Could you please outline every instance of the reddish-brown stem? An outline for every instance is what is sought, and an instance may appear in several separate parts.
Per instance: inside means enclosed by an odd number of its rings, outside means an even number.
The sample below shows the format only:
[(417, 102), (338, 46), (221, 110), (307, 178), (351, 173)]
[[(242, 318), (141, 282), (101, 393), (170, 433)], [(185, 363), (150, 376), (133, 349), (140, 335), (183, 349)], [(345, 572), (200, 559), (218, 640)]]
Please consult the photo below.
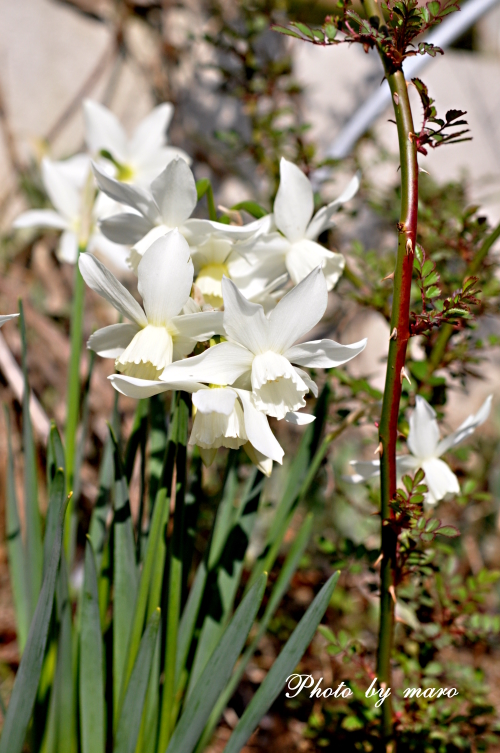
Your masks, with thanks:
[[(394, 70), (384, 56), (383, 50), (379, 49), (391, 91), (397, 127), (400, 159), (401, 191), (401, 203), (398, 244), (394, 284), (390, 330), (394, 335), (390, 340), (381, 418), (379, 426), (381, 485), (381, 551), (382, 555), (381, 572), (380, 618), (377, 664), (377, 678), (382, 687), (391, 687), (391, 661), (394, 627), (394, 597), (396, 582), (397, 533), (389, 523), (391, 516), (391, 501), (397, 489), (396, 470), (396, 445), (401, 393), (407, 346), (410, 335), (409, 324), (411, 285), (417, 227), (418, 193), (418, 177), (417, 146), (407, 86), (402, 70)], [(393, 749), (393, 717), (391, 695), (382, 704), (384, 742)], [(369, 18), (377, 16), (381, 25), (384, 21), (379, 5), (373, 0), (365, 0), (364, 4)]]

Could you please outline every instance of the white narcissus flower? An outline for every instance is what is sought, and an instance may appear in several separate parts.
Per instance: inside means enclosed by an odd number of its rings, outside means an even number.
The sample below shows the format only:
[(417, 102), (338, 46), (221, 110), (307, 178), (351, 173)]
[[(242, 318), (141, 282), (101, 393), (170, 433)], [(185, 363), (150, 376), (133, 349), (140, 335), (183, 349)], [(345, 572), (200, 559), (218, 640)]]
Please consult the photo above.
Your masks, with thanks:
[[(207, 465), (211, 464), (219, 447), (236, 449), (242, 446), (254, 464), (266, 475), (270, 475), (273, 460), (281, 464), (284, 452), (271, 431), (266, 415), (257, 409), (252, 394), (248, 391), (229, 387), (207, 386), (192, 380), (150, 380), (116, 374), (109, 377), (115, 389), (122, 394), (137, 399), (145, 398), (167, 391), (175, 389), (193, 393), (193, 404), (196, 409), (189, 443), (198, 445), (203, 462)], [(308, 422), (312, 417), (301, 416), (301, 421)]]
[(247, 239), (268, 222), (256, 222), (246, 226), (232, 226), (207, 220), (190, 219), (197, 203), (197, 193), (195, 180), (191, 170), (184, 160), (176, 158), (168, 164), (164, 171), (153, 181), (148, 191), (139, 187), (123, 184), (102, 172), (97, 166), (93, 166), (99, 188), (112, 199), (133, 209), (134, 213), (124, 212), (102, 220), (100, 226), (104, 235), (112, 241), (133, 246), (129, 259), (130, 267), (136, 271), (143, 254), (157, 238), (161, 237), (173, 229), (178, 229), (191, 245), (197, 246), (215, 232), (222, 238), (236, 238)]
[(138, 289), (144, 303), (144, 310), (128, 291), (96, 258), (89, 254), (81, 254), (79, 262), (81, 273), (88, 286), (112, 304), (119, 312), (132, 322), (112, 325), (99, 330), (90, 337), (88, 347), (103, 357), (115, 358), (116, 369), (121, 373), (146, 379), (156, 379), (172, 361), (185, 357), (191, 352), (197, 342), (209, 339), (214, 334), (223, 332), (221, 312), (211, 312), (180, 314), (188, 302), (193, 280), (193, 267), (190, 257), (188, 244), (178, 231), (174, 231), (157, 240), (144, 255), (138, 267)]
[(16, 318), (20, 315), (17, 312), (16, 314), (4, 315), (0, 315), (0, 327), (2, 327), (6, 322)]
[[(402, 475), (410, 470), (421, 468), (425, 474), (425, 483), (428, 487), (425, 502), (430, 505), (434, 505), (449, 493), (461, 493), (457, 477), (446, 463), (440, 458), (443, 454), (460, 443), (474, 432), (476, 428), (485, 422), (491, 410), (492, 394), (485, 401), (477, 413), (468, 417), (455, 431), (441, 441), (435, 411), (422, 396), (416, 396), (416, 405), (409, 421), (410, 428), (407, 443), (410, 455), (398, 456), (396, 460), (398, 475)], [(356, 474), (346, 479), (354, 483), (359, 483), (378, 476), (380, 472), (380, 460), (372, 461), (350, 461)]]
[(92, 252), (101, 252), (119, 266), (123, 266), (121, 260), (124, 256), (124, 249), (104, 238), (97, 226), (97, 220), (101, 215), (104, 197), (100, 196), (95, 199), (95, 190), (92, 179), (90, 159), (86, 155), (80, 154), (64, 161), (53, 161), (45, 157), (41, 164), (43, 184), (54, 209), (37, 209), (24, 212), (13, 222), (13, 227), (17, 229), (37, 227), (62, 231), (56, 254), (60, 261), (72, 264), (76, 263), (80, 247)]
[(159, 379), (174, 380), (188, 379), (220, 385), (231, 385), (252, 391), (256, 407), (268, 415), (281, 419), (305, 405), (304, 395), (311, 389), (317, 395), (316, 385), (304, 371), (296, 366), (330, 368), (347, 362), (365, 349), (366, 340), (344, 346), (330, 340), (320, 340), (293, 345), (296, 341), (312, 329), (323, 316), (327, 303), (327, 285), (319, 266), (284, 297), (266, 317), (262, 305), (252, 303), (245, 299), (233, 282), (226, 278), (222, 281), (224, 305), (224, 328), (227, 341), (214, 346), (200, 355), (172, 365), (165, 370)]
[(282, 158), (280, 164), (280, 184), (274, 204), (273, 221), (278, 231), (251, 239), (238, 250), (240, 254), (245, 255), (249, 262), (261, 262), (264, 266), (266, 279), (275, 279), (287, 271), (293, 283), (297, 284), (309, 274), (318, 265), (322, 267), (329, 291), (335, 286), (344, 269), (345, 261), (343, 255), (328, 250), (316, 242), (317, 237), (325, 230), (331, 228), (334, 224), (333, 217), (340, 207), (355, 195), (359, 187), (359, 177), (355, 176), (340, 197), (318, 211), (313, 218), (314, 204), (313, 189), (309, 180), (296, 165)]
[(154, 108), (138, 125), (132, 137), (128, 138), (126, 132), (117, 118), (108, 108), (93, 100), (84, 100), (84, 115), (87, 146), (94, 157), (103, 156), (111, 159), (116, 171), (116, 178), (121, 181), (147, 187), (173, 158), (180, 157), (190, 164), (190, 157), (182, 150), (167, 144), (167, 132), (174, 110), (172, 103), (164, 103)]

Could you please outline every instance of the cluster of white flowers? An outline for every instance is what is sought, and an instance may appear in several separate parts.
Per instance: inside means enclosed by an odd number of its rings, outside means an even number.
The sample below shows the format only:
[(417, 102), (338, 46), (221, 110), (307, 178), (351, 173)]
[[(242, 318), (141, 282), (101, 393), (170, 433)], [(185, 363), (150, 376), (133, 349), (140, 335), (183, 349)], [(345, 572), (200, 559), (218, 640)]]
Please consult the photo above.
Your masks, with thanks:
[[(268, 416), (302, 425), (314, 417), (299, 412), (309, 391), (317, 395), (317, 385), (301, 367), (331, 368), (348, 362), (365, 348), (366, 340), (346, 346), (327, 339), (296, 344), (320, 321), (326, 309), (328, 296), (344, 270), (344, 257), (316, 243), (320, 234), (333, 226), (336, 211), (358, 191), (359, 177), (355, 176), (340, 197), (314, 214), (313, 187), (301, 170), (283, 158), (280, 165), (280, 183), (272, 213), (244, 225), (238, 213), (228, 212), (239, 224), (193, 218), (199, 197), (189, 155), (166, 143), (166, 132), (174, 110), (168, 102), (155, 108), (139, 125), (130, 140), (114, 115), (99, 103), (86, 101), (84, 111), (88, 152), (59, 163), (44, 158), (41, 175), (54, 209), (28, 210), (16, 220), (15, 227), (44, 227), (62, 230), (58, 251), (60, 260), (78, 264), (86, 284), (112, 304), (127, 321), (95, 331), (87, 345), (101, 356), (114, 359), (117, 373), (110, 378), (116, 390), (136, 399), (176, 389), (192, 392), (194, 419), (190, 442), (197, 445), (206, 464), (212, 462), (218, 447), (245, 448), (252, 461), (269, 475), (273, 461), (281, 463), (284, 452), (269, 427)], [(419, 396), (410, 424), (409, 448), (412, 454), (397, 459), (399, 471), (423, 466), (429, 488), (428, 501), (434, 503), (450, 491), (460, 490), (455, 476), (439, 456), (474, 430), (488, 415), (490, 400), (449, 439), (440, 442), (433, 409)], [(92, 252), (110, 255), (115, 264), (120, 261), (136, 274), (143, 307)], [(355, 483), (372, 477), (379, 472), (379, 461), (355, 463)], [(190, 357), (196, 347), (202, 351)]]
[[(137, 399), (177, 388), (192, 393), (194, 418), (190, 443), (198, 445), (205, 463), (212, 462), (218, 447), (245, 448), (252, 461), (269, 475), (273, 461), (281, 463), (284, 454), (268, 423), (268, 416), (302, 425), (314, 417), (299, 412), (309, 391), (317, 395), (317, 385), (301, 367), (330, 368), (347, 362), (363, 350), (367, 341), (343, 346), (329, 339), (296, 344), (323, 318), (329, 293), (343, 272), (344, 258), (315, 242), (320, 233), (332, 226), (335, 212), (356, 193), (360, 182), (357, 175), (338, 199), (314, 213), (313, 189), (308, 178), (294, 165), (282, 158), (280, 184), (272, 213), (245, 225), (193, 218), (198, 201), (197, 187), (187, 154), (166, 144), (166, 132), (174, 109), (169, 103), (159, 106), (141, 122), (130, 140), (114, 115), (99, 103), (86, 101), (84, 111), (88, 152), (60, 163), (43, 159), (42, 174), (47, 193), (55, 208), (25, 212), (14, 224), (18, 227), (44, 227), (63, 230), (58, 250), (59, 259), (73, 264), (77, 260), (87, 285), (107, 300), (128, 321), (103, 328), (93, 334), (87, 345), (101, 356), (114, 359), (117, 373), (110, 378), (116, 390)], [(93, 252), (111, 253), (115, 262), (120, 254), (137, 277), (137, 289), (143, 301), (143, 307)], [(202, 352), (188, 358), (197, 346)]]

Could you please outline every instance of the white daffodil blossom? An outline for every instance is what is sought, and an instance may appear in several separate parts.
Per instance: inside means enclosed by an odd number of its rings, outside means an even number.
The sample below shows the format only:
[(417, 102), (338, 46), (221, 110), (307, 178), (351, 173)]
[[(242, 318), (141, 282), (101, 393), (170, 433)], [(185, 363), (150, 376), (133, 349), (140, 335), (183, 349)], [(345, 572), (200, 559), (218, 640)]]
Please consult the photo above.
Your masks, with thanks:
[(100, 252), (120, 266), (120, 259), (125, 257), (124, 249), (103, 237), (97, 225), (97, 221), (105, 210), (102, 200), (107, 198), (101, 195), (96, 198), (90, 167), (90, 159), (85, 155), (81, 154), (64, 161), (55, 162), (45, 157), (42, 162), (42, 179), (46, 191), (54, 209), (37, 209), (24, 212), (13, 222), (13, 227), (17, 229), (37, 227), (62, 231), (56, 254), (59, 260), (71, 264), (75, 264), (81, 247), (92, 252)]
[[(257, 408), (253, 396), (249, 391), (230, 387), (208, 386), (190, 379), (184, 380), (148, 380), (115, 373), (109, 377), (115, 389), (122, 394), (137, 399), (144, 398), (174, 389), (193, 393), (194, 419), (189, 443), (199, 446), (203, 462), (207, 465), (211, 464), (219, 447), (235, 449), (242, 447), (256, 466), (267, 475), (271, 474), (273, 460), (281, 464), (284, 452), (271, 431), (266, 415)], [(301, 416), (298, 422), (308, 422), (315, 417)]]
[(259, 276), (257, 268), (252, 266), (237, 253), (237, 245), (230, 239), (222, 237), (217, 233), (212, 233), (197, 245), (191, 245), (191, 251), (195, 272), (195, 284), (203, 295), (205, 302), (215, 308), (221, 308), (223, 304), (222, 291), (222, 280), (224, 276), (232, 279), (245, 297), (253, 302), (262, 303), (266, 311), (275, 306), (277, 301), (272, 297), (273, 291), (286, 282), (286, 275), (276, 280), (269, 281)]
[(222, 385), (233, 385), (238, 388), (251, 390), (256, 407), (268, 415), (281, 419), (305, 406), (304, 396), (310, 390), (317, 395), (317, 387), (307, 373), (296, 366), (328, 368), (344, 364), (365, 349), (366, 340), (349, 345), (341, 345), (331, 340), (323, 340), (293, 344), (313, 328), (323, 315), (327, 304), (327, 286), (322, 272), (319, 267), (288, 293), (266, 317), (262, 306), (246, 300), (231, 280), (224, 278), (222, 282), (224, 305), (224, 329), (227, 340), (196, 356), (169, 366), (159, 378), (169, 381), (185, 379)]
[(0, 315), (0, 328), (7, 322), (18, 317), (19, 315), (17, 312), (16, 314), (2, 315)]
[(133, 209), (134, 213), (126, 212), (104, 219), (100, 225), (103, 234), (112, 241), (133, 246), (129, 259), (130, 267), (136, 272), (142, 255), (156, 239), (176, 228), (194, 248), (204, 242), (210, 234), (217, 233), (220, 238), (247, 239), (257, 232), (268, 227), (268, 220), (255, 222), (245, 226), (234, 226), (208, 220), (190, 219), (197, 203), (197, 193), (195, 180), (191, 170), (184, 160), (177, 158), (168, 164), (164, 171), (152, 182), (149, 190), (121, 183), (107, 175), (94, 164), (93, 168), (99, 188), (112, 199)]
[(188, 301), (193, 281), (193, 267), (187, 242), (178, 231), (174, 231), (157, 240), (143, 256), (138, 269), (138, 289), (144, 304), (143, 309), (123, 285), (96, 258), (89, 254), (80, 255), (79, 263), (81, 272), (88, 286), (108, 301), (125, 317), (132, 323), (122, 323), (104, 327), (93, 334), (88, 341), (88, 347), (103, 357), (114, 358), (117, 371), (127, 375), (150, 379), (156, 379), (172, 361), (183, 358), (192, 352), (196, 342), (203, 341), (223, 331), (221, 312), (210, 312), (181, 314)]
[[(440, 458), (443, 454), (460, 443), (474, 432), (476, 428), (486, 421), (491, 410), (492, 394), (485, 401), (477, 413), (468, 417), (456, 430), (441, 441), (435, 411), (423, 397), (417, 395), (415, 408), (409, 420), (410, 429), (406, 443), (411, 454), (396, 457), (398, 475), (401, 476), (409, 471), (421, 468), (425, 474), (424, 482), (429, 489), (425, 499), (426, 505), (434, 505), (449, 493), (454, 494), (460, 493), (460, 486), (456, 476), (447, 464)], [(379, 459), (372, 461), (350, 461), (355, 473), (346, 479), (354, 483), (364, 482), (379, 475), (380, 471)]]
[(126, 132), (117, 118), (108, 108), (93, 100), (85, 100), (83, 104), (87, 147), (94, 158), (103, 157), (114, 166), (116, 178), (123, 182), (146, 187), (151, 183), (170, 161), (179, 156), (189, 164), (192, 159), (182, 150), (167, 144), (167, 131), (175, 109), (171, 103), (164, 103), (154, 108), (138, 125), (132, 137), (128, 138)]
[(329, 251), (315, 241), (324, 230), (331, 228), (334, 224), (333, 218), (339, 208), (356, 194), (360, 183), (358, 174), (353, 178), (339, 198), (323, 207), (313, 217), (314, 205), (313, 189), (309, 180), (296, 165), (282, 158), (280, 164), (280, 185), (275, 199), (272, 218), (275, 228), (279, 231), (260, 235), (242, 245), (237, 251), (251, 262), (261, 261), (265, 263), (265, 275), (268, 280), (275, 279), (287, 271), (293, 283), (297, 284), (319, 265), (323, 270), (329, 291), (334, 288), (344, 269), (345, 261), (342, 254)]

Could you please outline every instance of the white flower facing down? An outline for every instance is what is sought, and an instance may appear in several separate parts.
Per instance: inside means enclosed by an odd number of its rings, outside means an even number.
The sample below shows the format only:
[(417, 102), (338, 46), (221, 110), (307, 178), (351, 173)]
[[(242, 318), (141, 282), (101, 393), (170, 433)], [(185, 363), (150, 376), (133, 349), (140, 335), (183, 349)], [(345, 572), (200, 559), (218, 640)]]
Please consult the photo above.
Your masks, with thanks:
[(84, 115), (87, 147), (94, 157), (102, 156), (103, 152), (110, 157), (115, 169), (117, 179), (123, 182), (147, 187), (170, 161), (179, 156), (190, 164), (190, 157), (182, 150), (167, 144), (167, 130), (173, 115), (174, 108), (171, 103), (164, 103), (154, 108), (138, 125), (132, 137), (128, 138), (126, 132), (117, 118), (108, 108), (93, 100), (84, 100)]
[[(455, 432), (441, 440), (435, 412), (431, 405), (421, 396), (416, 396), (416, 405), (409, 421), (410, 428), (407, 443), (410, 455), (398, 456), (396, 460), (398, 473), (400, 476), (409, 471), (421, 468), (425, 474), (425, 483), (429, 489), (425, 501), (428, 505), (434, 505), (449, 493), (461, 493), (457, 477), (446, 463), (440, 459), (443, 454), (460, 443), (474, 432), (476, 428), (485, 422), (489, 415), (491, 408), (492, 397), (490, 394), (477, 413), (468, 417)], [(354, 483), (359, 483), (378, 476), (380, 472), (379, 460), (372, 461), (350, 461), (356, 474), (346, 479)]]
[(138, 289), (144, 303), (144, 310), (123, 285), (91, 254), (80, 255), (79, 267), (88, 286), (108, 301), (125, 317), (132, 321), (102, 328), (93, 334), (88, 341), (88, 347), (103, 357), (115, 358), (116, 369), (124, 374), (147, 379), (156, 379), (172, 361), (186, 357), (193, 349), (196, 342), (206, 340), (215, 334), (223, 332), (221, 312), (210, 312), (182, 314), (182, 309), (195, 310), (195, 306), (189, 297), (193, 280), (193, 267), (190, 257), (188, 244), (178, 231), (174, 231), (157, 240), (145, 254), (138, 267)]
[(313, 341), (294, 345), (294, 343), (313, 328), (323, 316), (327, 303), (327, 287), (321, 269), (317, 268), (283, 298), (266, 317), (262, 306), (246, 300), (232, 281), (224, 278), (222, 282), (224, 305), (224, 328), (227, 340), (194, 357), (174, 364), (166, 369), (159, 379), (174, 380), (188, 379), (220, 385), (230, 385), (252, 391), (256, 407), (268, 415), (281, 419), (305, 406), (304, 396), (310, 389), (317, 395), (316, 385), (303, 370), (293, 365), (328, 368), (346, 363), (362, 351), (366, 345), (366, 340), (344, 346), (330, 340)]
[(259, 236), (243, 245), (239, 252), (247, 258), (249, 262), (260, 262), (261, 272), (268, 280), (275, 279), (287, 271), (294, 284), (297, 284), (319, 265), (323, 268), (328, 290), (333, 288), (343, 272), (345, 261), (342, 254), (329, 251), (316, 242), (317, 237), (325, 230), (334, 226), (333, 217), (340, 207), (355, 195), (359, 187), (359, 177), (355, 176), (340, 197), (318, 211), (313, 218), (314, 204), (313, 190), (309, 180), (298, 167), (282, 158), (280, 164), (280, 184), (274, 204), (273, 221), (280, 233), (275, 232)]
[[(227, 387), (209, 387), (192, 380), (168, 381), (149, 380), (115, 374), (109, 377), (115, 389), (123, 394), (136, 399), (140, 399), (174, 389), (193, 393), (193, 404), (196, 409), (189, 443), (198, 445), (203, 462), (208, 466), (212, 463), (219, 447), (236, 449), (242, 446), (254, 464), (266, 475), (270, 475), (273, 460), (281, 464), (284, 452), (271, 431), (266, 415), (256, 408), (254, 398), (249, 391)], [(309, 421), (311, 417), (302, 416), (302, 420)]]
[(153, 181), (148, 191), (139, 187), (123, 184), (107, 175), (94, 165), (94, 171), (99, 188), (112, 199), (133, 209), (134, 213), (126, 212), (104, 219), (100, 225), (102, 233), (113, 242), (133, 245), (129, 258), (130, 267), (136, 272), (142, 256), (154, 241), (174, 229), (178, 229), (191, 245), (198, 246), (216, 231), (220, 238), (236, 238), (247, 239), (268, 222), (259, 221), (245, 226), (232, 226), (208, 220), (190, 219), (197, 203), (197, 193), (195, 180), (191, 170), (184, 160), (177, 158), (168, 164), (164, 171)]
[(18, 317), (19, 315), (17, 312), (16, 314), (4, 315), (0, 315), (0, 328), (7, 322)]

